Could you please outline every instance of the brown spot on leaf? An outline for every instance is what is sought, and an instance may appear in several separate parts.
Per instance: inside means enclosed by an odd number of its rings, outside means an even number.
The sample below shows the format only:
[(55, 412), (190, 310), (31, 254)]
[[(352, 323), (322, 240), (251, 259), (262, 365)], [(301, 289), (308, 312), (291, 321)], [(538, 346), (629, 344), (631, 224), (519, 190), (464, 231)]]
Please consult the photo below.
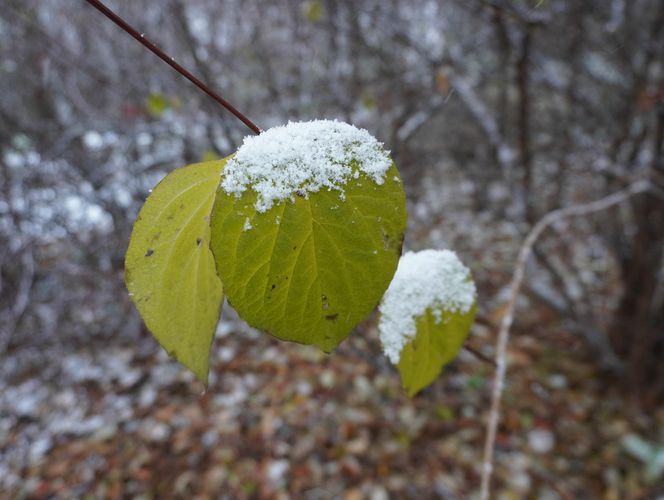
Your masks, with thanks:
[(145, 257), (149, 257), (153, 255), (154, 254), (154, 250), (152, 249), (148, 249), (146, 253), (145, 252)]
[(197, 238), (196, 241), (196, 245), (199, 246), (201, 245), (202, 241), (202, 239), (201, 238)]
[(384, 247), (384, 250), (389, 250), (390, 246), (390, 237), (388, 233), (383, 229), (381, 229), (382, 231), (382, 235)]
[(332, 321), (335, 320), (339, 316), (338, 313), (333, 314), (327, 315), (326, 314), (325, 319), (328, 320)]

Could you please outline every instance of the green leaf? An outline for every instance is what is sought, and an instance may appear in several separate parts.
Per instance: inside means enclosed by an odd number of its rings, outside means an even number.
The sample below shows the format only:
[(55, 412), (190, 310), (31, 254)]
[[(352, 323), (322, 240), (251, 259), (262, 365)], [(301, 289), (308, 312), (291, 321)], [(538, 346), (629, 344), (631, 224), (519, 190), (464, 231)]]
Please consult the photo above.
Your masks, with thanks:
[(309, 22), (313, 24), (317, 23), (321, 21), (324, 15), (324, 11), (322, 3), (320, 0), (309, 0), (311, 1), (306, 1), (301, 4), (301, 9), (303, 17)]
[(145, 104), (146, 108), (150, 115), (157, 117), (161, 116), (164, 112), (172, 106), (168, 98), (162, 94), (156, 93), (152, 93), (145, 99)]
[(439, 376), (443, 367), (456, 357), (470, 331), (476, 313), (476, 304), (465, 314), (458, 312), (454, 313), (440, 309), (440, 313), (437, 318), (430, 309), (416, 319), (416, 334), (414, 338), (405, 344), (401, 352), (398, 367), (401, 377), (402, 385), (410, 397), (429, 385)]
[(253, 326), (284, 340), (316, 345), (328, 353), (346, 337), (354, 326), (369, 315), (390, 283), (399, 259), (406, 222), (405, 195), (396, 167), (392, 165), (386, 174), (384, 182), (381, 186), (361, 172), (344, 186), (344, 196), (337, 190), (323, 190), (278, 203), (262, 214), (255, 209), (256, 194), (251, 188), (238, 197), (219, 190), (212, 215), (212, 248), (227, 298), (243, 319)]
[(209, 247), (210, 235), (209, 219), (225, 160), (190, 165), (171, 172), (158, 184), (144, 204), (134, 225), (125, 261), (125, 281), (131, 296), (148, 328), (166, 351), (191, 370), (203, 383), (207, 383), (209, 352), (218, 320), (223, 297), (221, 282), (216, 273), (214, 259)]

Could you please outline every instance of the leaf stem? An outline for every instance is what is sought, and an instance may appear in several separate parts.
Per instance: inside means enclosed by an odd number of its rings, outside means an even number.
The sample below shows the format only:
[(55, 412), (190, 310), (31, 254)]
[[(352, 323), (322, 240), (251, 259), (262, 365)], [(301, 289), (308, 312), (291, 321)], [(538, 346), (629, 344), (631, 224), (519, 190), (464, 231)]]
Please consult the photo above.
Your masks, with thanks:
[(204, 92), (218, 103), (229, 111), (256, 134), (260, 134), (261, 130), (247, 117), (221, 96), (183, 67), (167, 54), (129, 24), (125, 20), (110, 9), (102, 2), (98, 0), (85, 0), (139, 42), (147, 48), (162, 60)]

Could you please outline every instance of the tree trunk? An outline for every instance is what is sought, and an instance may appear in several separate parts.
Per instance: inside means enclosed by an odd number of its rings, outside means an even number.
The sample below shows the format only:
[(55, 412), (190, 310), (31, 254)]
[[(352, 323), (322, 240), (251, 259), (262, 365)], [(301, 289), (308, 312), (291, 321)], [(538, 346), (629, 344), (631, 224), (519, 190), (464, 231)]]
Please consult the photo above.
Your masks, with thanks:
[[(629, 388), (639, 393), (647, 403), (654, 404), (664, 399), (664, 293), (660, 293), (663, 285), (664, 231), (664, 200), (660, 194), (647, 193), (636, 199), (633, 204), (635, 230), (626, 253), (622, 257), (622, 269), (624, 290), (613, 320), (610, 337), (615, 350), (624, 361), (626, 378)], [(653, 153), (654, 184), (664, 173), (664, 103), (660, 103), (658, 112)], [(661, 178), (658, 189), (663, 191)]]

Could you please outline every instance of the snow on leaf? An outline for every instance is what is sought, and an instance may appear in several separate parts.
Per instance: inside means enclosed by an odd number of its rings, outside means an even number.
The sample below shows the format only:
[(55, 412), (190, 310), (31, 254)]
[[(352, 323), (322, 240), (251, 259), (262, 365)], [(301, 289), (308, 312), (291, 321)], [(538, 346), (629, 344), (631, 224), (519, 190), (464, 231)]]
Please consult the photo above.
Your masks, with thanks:
[[(290, 122), (286, 125), (272, 128), (256, 136), (248, 136), (237, 152), (228, 162), (222, 176), (221, 186), (225, 193), (240, 196), (249, 189), (257, 193), (256, 208), (260, 213), (285, 200), (294, 201), (297, 196), (304, 197), (325, 188), (340, 191), (343, 195), (343, 187), (353, 175), (356, 180), (361, 173), (368, 175), (377, 184), (382, 184), (386, 173), (392, 164), (389, 154), (375, 138), (365, 130), (342, 122), (327, 120), (317, 120), (308, 122)], [(359, 167), (353, 170), (353, 163)]]
[(393, 363), (398, 365), (403, 384), (411, 396), (435, 380), (444, 365), (455, 357), (469, 331), (475, 312), (476, 290), (468, 269), (463, 265), (454, 252), (446, 250), (426, 250), (416, 253), (408, 252), (401, 259), (396, 273), (380, 305), (379, 333), (384, 352)]

